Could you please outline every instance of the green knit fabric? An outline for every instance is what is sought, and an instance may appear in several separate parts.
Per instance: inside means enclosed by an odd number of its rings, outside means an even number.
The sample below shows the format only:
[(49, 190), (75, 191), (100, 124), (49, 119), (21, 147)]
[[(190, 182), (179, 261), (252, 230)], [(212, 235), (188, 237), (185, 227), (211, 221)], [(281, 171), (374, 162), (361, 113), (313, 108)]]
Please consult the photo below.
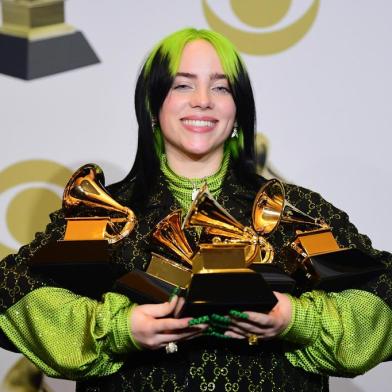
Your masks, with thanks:
[[(126, 355), (139, 348), (130, 333), (129, 313), (133, 305), (127, 297), (114, 293), (104, 294), (103, 303), (76, 295), (65, 289), (47, 287), (34, 290), (0, 316), (0, 326), (20, 351), (47, 374), (54, 377), (63, 377), (71, 379), (81, 379), (96, 375), (103, 376), (116, 372), (122, 365)], [(378, 297), (362, 290), (348, 290), (341, 293), (327, 293), (320, 291), (305, 293), (299, 298), (290, 297), (293, 305), (293, 315), (291, 323), (280, 337), (286, 340), (300, 344), (300, 348), (286, 353), (287, 358), (293, 365), (308, 371), (318, 373), (355, 375), (360, 374), (392, 355), (392, 341), (390, 334), (392, 327), (392, 310)]]
[[(82, 379), (93, 376), (102, 376), (114, 373), (121, 367), (127, 357), (138, 348), (137, 343), (133, 340), (129, 323), (129, 314), (134, 305), (127, 297), (114, 293), (106, 293), (100, 302), (76, 295), (65, 289), (46, 287), (33, 290), (5, 311), (0, 317), (0, 327), (20, 351), (50, 376), (74, 379)], [(340, 293), (327, 293), (320, 291), (314, 291), (304, 294), (299, 298), (290, 297), (293, 308), (292, 321), (279, 338), (299, 344), (298, 348), (286, 353), (286, 357), (292, 365), (313, 373), (342, 374), (353, 375), (362, 373), (384, 359), (392, 356), (392, 310), (380, 298), (371, 293), (359, 290), (347, 290)], [(170, 188), (184, 210), (189, 207), (194, 183), (190, 180), (181, 178), (168, 169), (167, 162), (160, 165), (167, 178)], [(200, 180), (194, 185), (199, 186), (206, 179), (213, 195), (217, 198), (229, 161), (229, 156), (225, 155), (221, 168), (215, 175)]]
[(193, 192), (197, 191), (204, 183), (207, 183), (209, 191), (216, 199), (221, 191), (223, 180), (226, 175), (230, 159), (230, 152), (225, 151), (222, 163), (219, 169), (215, 174), (202, 178), (191, 178), (191, 179), (184, 177), (178, 175), (172, 171), (168, 164), (166, 154), (161, 155), (160, 167), (167, 180), (169, 188), (176, 200), (185, 212), (188, 210), (192, 202), (192, 198)]
[(59, 288), (48, 287), (34, 290), (24, 297), (0, 316), (0, 326), (9, 338), (22, 353), (46, 373), (50, 376), (76, 379), (99, 375), (108, 375), (117, 371), (122, 365), (126, 354), (140, 348), (131, 336), (129, 323), (130, 315), (134, 305), (127, 297), (116, 293), (106, 293), (101, 302), (77, 295), (67, 290)]
[(368, 292), (352, 289), (337, 293), (328, 293), (321, 291), (316, 291), (305, 293), (299, 298), (290, 297), (292, 304), (293, 311), (291, 323), (281, 335), (282, 338), (302, 345), (299, 349), (286, 353), (286, 357), (293, 365), (314, 373), (355, 375), (364, 373), (382, 361), (392, 356), (392, 310), (378, 297)]

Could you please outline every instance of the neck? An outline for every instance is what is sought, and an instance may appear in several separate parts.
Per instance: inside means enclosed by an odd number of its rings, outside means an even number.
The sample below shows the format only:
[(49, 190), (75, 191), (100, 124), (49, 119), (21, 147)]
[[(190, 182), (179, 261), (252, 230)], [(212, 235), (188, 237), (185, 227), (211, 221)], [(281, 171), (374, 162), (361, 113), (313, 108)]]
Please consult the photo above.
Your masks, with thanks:
[(197, 176), (192, 178), (181, 176), (174, 172), (168, 163), (167, 157), (164, 153), (160, 159), (160, 166), (162, 171), (165, 176), (170, 190), (181, 207), (186, 211), (188, 210), (197, 191), (204, 183), (206, 183), (211, 194), (216, 198), (220, 193), (224, 177), (225, 177), (228, 169), (230, 158), (230, 153), (227, 151), (224, 156), (220, 166), (214, 174), (201, 178)]
[(223, 148), (207, 155), (199, 156), (193, 156), (174, 151), (168, 148), (166, 152), (167, 162), (172, 171), (178, 175), (188, 178), (204, 178), (214, 174), (218, 171), (221, 165), (223, 157)]

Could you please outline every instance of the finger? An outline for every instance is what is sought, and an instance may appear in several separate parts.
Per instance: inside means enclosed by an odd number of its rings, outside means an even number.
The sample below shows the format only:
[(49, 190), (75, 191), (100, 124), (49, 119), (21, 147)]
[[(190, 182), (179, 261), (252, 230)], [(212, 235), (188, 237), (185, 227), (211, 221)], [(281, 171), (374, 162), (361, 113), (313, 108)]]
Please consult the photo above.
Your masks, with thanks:
[(174, 312), (174, 316), (177, 317), (179, 316), (183, 307), (185, 303), (185, 298), (181, 297), (179, 297), (177, 301), (176, 308), (175, 306)]
[(230, 327), (230, 330), (233, 330), (239, 333), (246, 335), (250, 333), (255, 334), (263, 334), (265, 333), (265, 329), (262, 328), (252, 324), (241, 324), (243, 325), (238, 325)]
[(225, 332), (225, 335), (231, 338), (238, 339), (245, 339), (246, 337), (246, 336), (239, 334), (233, 331), (230, 330)]
[(189, 324), (190, 326), (202, 324), (208, 324), (210, 322), (210, 318), (209, 315), (203, 315), (205, 316), (200, 316), (196, 318), (192, 318), (189, 322)]
[(230, 325), (228, 329), (236, 332), (242, 334), (246, 335), (250, 333), (265, 336), (274, 333), (275, 329), (270, 327), (259, 326), (259, 325), (252, 323), (248, 323), (243, 322), (239, 323)]
[(173, 331), (184, 330), (189, 328), (189, 325), (188, 325), (190, 318), (183, 318), (179, 319), (171, 318), (165, 318), (163, 319), (159, 319), (155, 321), (154, 325), (154, 329), (156, 333), (164, 333), (168, 332), (169, 333)]
[(208, 328), (209, 328), (210, 325), (208, 324), (203, 324), (189, 325), (189, 321), (188, 324), (188, 328), (202, 330), (202, 331)]
[(261, 329), (256, 327), (252, 327), (245, 329), (238, 328), (234, 326), (232, 326), (227, 330), (242, 336), (247, 337), (251, 334), (253, 334), (262, 337), (267, 337), (272, 336), (274, 335), (270, 329), (266, 330)]
[(168, 299), (169, 303), (171, 301), (173, 297), (178, 296), (181, 291), (180, 287), (178, 286), (176, 286), (172, 291), (169, 297), (169, 301)]
[(199, 331), (192, 331), (179, 333), (171, 334), (163, 334), (157, 335), (157, 340), (158, 344), (156, 345), (164, 346), (171, 342), (178, 342), (191, 339), (202, 335), (202, 331), (198, 330)]
[(239, 326), (242, 328), (248, 328), (245, 326), (249, 325), (253, 325), (257, 326), (261, 328), (269, 328), (274, 326), (275, 324), (275, 319), (272, 317), (268, 315), (262, 313), (250, 312), (246, 312), (249, 316), (249, 318), (245, 320), (243, 319), (232, 319), (232, 324)]
[(197, 338), (204, 335), (203, 334), (204, 331), (198, 331), (197, 333), (190, 335), (181, 339), (181, 341), (184, 341), (193, 339)]
[(248, 319), (249, 317), (249, 315), (248, 314), (241, 311), (235, 309), (231, 309), (230, 311), (229, 309), (229, 315), (233, 317), (231, 318), (238, 319)]
[(229, 326), (227, 330), (228, 331), (232, 332), (238, 335), (245, 336), (250, 333), (250, 331), (239, 328), (235, 326)]
[(142, 308), (145, 314), (147, 314), (154, 318), (159, 318), (167, 316), (173, 313), (175, 308), (177, 304), (178, 298), (177, 296), (174, 296), (170, 302), (166, 302), (159, 304), (151, 304), (141, 305)]
[(256, 324), (261, 325), (268, 327), (272, 326), (274, 323), (274, 318), (269, 315), (264, 313), (252, 312), (247, 312), (247, 313), (249, 316), (248, 321), (249, 321)]
[(202, 334), (202, 330), (198, 327), (189, 328), (176, 330), (168, 332), (163, 332), (159, 333), (152, 331), (146, 336), (142, 336), (138, 339), (138, 343), (145, 347), (152, 349), (157, 349), (162, 347), (169, 343), (184, 339), (193, 336), (199, 336)]

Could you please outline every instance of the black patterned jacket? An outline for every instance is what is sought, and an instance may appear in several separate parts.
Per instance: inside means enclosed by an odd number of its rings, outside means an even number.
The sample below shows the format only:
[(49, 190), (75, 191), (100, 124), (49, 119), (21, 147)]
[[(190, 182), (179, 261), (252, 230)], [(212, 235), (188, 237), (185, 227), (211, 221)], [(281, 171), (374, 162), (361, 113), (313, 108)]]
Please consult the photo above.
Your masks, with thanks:
[[(168, 355), (161, 351), (132, 353), (119, 371), (113, 375), (77, 382), (77, 391), (95, 392), (108, 391), (250, 391), (328, 391), (328, 377), (306, 372), (291, 365), (284, 355), (285, 351), (294, 349), (289, 343), (277, 340), (250, 347), (242, 343), (208, 338), (201, 338), (182, 344), (178, 354)], [(146, 203), (140, 209), (128, 204), (134, 191), (132, 180), (110, 188), (111, 193), (117, 201), (132, 208), (138, 219), (138, 225), (130, 235), (111, 247), (111, 260), (118, 276), (136, 268), (145, 269), (149, 263), (151, 248), (150, 232), (160, 220), (173, 210), (179, 208), (167, 187), (164, 176), (160, 175), (151, 194), (145, 196)], [(334, 235), (341, 246), (358, 248), (373, 255), (387, 266), (386, 271), (359, 288), (374, 293), (392, 307), (392, 258), (390, 254), (372, 249), (370, 240), (366, 236), (360, 235), (348, 219), (347, 215), (322, 199), (318, 194), (294, 185), (286, 185), (286, 196), (289, 202), (315, 218), (323, 218), (333, 229)], [(29, 260), (38, 249), (48, 243), (62, 238), (64, 231), (64, 214), (60, 211), (53, 214), (45, 233), (39, 233), (31, 244), (22, 247), (17, 255), (9, 255), (0, 265), (0, 312), (5, 311), (30, 291), (43, 286), (57, 286), (56, 282), (31, 270)], [(218, 201), (228, 212), (245, 225), (250, 225), (252, 205), (258, 189), (266, 181), (260, 177), (253, 186), (243, 185), (236, 177), (233, 170), (229, 169)], [(276, 251), (275, 260), (285, 268), (285, 258), (282, 247), (294, 239), (294, 228), (289, 225), (281, 225), (268, 239)]]

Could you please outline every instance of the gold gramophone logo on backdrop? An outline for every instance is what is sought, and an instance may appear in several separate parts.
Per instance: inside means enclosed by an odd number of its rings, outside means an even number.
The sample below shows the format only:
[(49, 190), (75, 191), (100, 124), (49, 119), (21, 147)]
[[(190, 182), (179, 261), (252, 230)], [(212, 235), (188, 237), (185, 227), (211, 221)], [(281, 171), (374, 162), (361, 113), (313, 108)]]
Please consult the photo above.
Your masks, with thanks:
[(251, 28), (248, 32), (242, 29), (232, 26), (221, 18), (210, 6), (207, 0), (203, 0), (203, 10), (208, 23), (212, 29), (224, 35), (232, 41), (241, 52), (254, 55), (265, 55), (274, 54), (285, 50), (292, 46), (302, 39), (310, 29), (314, 22), (319, 8), (320, 0), (313, 0), (310, 6), (298, 19), (283, 27), (279, 27), (289, 12), (293, 2), (292, 0), (229, 0), (232, 10), (239, 20)]
[(44, 230), (48, 220), (48, 214), (60, 208), (62, 200), (61, 196), (65, 185), (73, 172), (61, 164), (47, 160), (30, 160), (16, 163), (5, 168), (0, 174), (0, 200), (1, 224), (2, 230), (0, 246), (0, 259), (13, 252), (22, 244), (30, 242), (33, 239), (36, 232)]

